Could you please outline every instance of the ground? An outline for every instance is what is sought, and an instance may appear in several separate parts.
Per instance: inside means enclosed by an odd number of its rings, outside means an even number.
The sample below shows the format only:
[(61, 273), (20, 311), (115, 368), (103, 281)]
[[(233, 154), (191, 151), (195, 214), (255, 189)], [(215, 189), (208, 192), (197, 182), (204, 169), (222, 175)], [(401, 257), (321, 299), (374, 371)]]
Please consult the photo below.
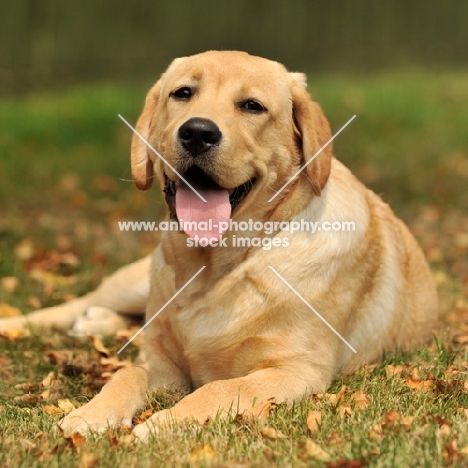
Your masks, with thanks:
[[(358, 117), (336, 140), (334, 154), (389, 203), (417, 237), (429, 261), (439, 290), (441, 320), (431, 343), (416, 352), (386, 357), (383, 362), (337, 380), (326, 394), (316, 395), (293, 407), (262, 402), (258, 416), (239, 415), (231, 420), (208, 421), (203, 427), (184, 428), (147, 446), (135, 446), (125, 427), (85, 441), (78, 437), (65, 439), (54, 429), (62, 414), (90, 399), (114, 370), (136, 355), (139, 342), (130, 345), (117, 360), (117, 352), (131, 331), (101, 341), (54, 334), (9, 335), (0, 337), (0, 467), (82, 466), (189, 466), (256, 467), (277, 466), (372, 467), (467, 466), (468, 454), (468, 234), (468, 73), (459, 71), (442, 73), (413, 71), (363, 76), (310, 76), (310, 91), (323, 107), (335, 132), (355, 113)], [(0, 110), (0, 171), (3, 175), (0, 193), (0, 316), (14, 315), (61, 302), (95, 287), (103, 276), (151, 251), (158, 239), (155, 233), (119, 232), (118, 220), (156, 220), (165, 208), (158, 190), (141, 193), (130, 182), (129, 159), (130, 130), (117, 118), (118, 113), (135, 122), (149, 84), (140, 86), (96, 85), (5, 99)], [(156, 409), (170, 406), (182, 396), (175, 391), (151, 396), (147, 409), (133, 422), (140, 423)]]

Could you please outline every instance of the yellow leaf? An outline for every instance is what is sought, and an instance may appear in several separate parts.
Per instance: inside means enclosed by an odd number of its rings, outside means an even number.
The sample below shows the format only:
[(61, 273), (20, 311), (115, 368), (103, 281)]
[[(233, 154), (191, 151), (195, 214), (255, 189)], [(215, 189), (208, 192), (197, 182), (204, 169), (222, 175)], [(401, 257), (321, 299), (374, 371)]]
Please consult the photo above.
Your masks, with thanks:
[(410, 377), (404, 380), (407, 386), (413, 389), (423, 391), (423, 390), (427, 390), (433, 386), (433, 381), (429, 380), (424, 381), (420, 380), (416, 380)]
[(110, 351), (104, 346), (102, 340), (98, 337), (92, 337), (91, 339), (93, 346), (97, 352), (101, 354), (103, 356), (109, 358), (111, 355)]
[(414, 420), (414, 416), (405, 416), (400, 419), (400, 424), (407, 430), (409, 430)]
[(359, 390), (353, 394), (352, 399), (359, 410), (363, 410), (364, 409), (369, 405), (370, 401), (366, 394), (361, 390)]
[(1, 280), (1, 285), (2, 289), (9, 293), (11, 293), (15, 291), (18, 287), (19, 286), (19, 282), (18, 278), (14, 277), (3, 277)]
[(404, 370), (404, 366), (398, 365), (399, 366), (387, 365), (386, 368), (386, 372), (388, 377), (399, 375)]
[(270, 398), (257, 404), (251, 408), (249, 408), (242, 413), (243, 418), (249, 420), (264, 420), (268, 419), (270, 412), (276, 405), (273, 398)]
[(216, 455), (214, 451), (210, 446), (206, 445), (204, 445), (193, 448), (190, 455), (190, 460), (191, 464), (194, 462), (198, 462), (202, 460), (206, 462), (207, 461), (209, 462), (215, 459)]
[(40, 382), (39, 387), (42, 388), (46, 388), (50, 387), (52, 380), (54, 380), (54, 372), (52, 371), (47, 374), (47, 376)]
[(312, 433), (318, 430), (319, 427), (321, 423), (321, 415), (320, 411), (310, 411), (307, 417), (307, 424), (308, 430)]
[(307, 455), (308, 455), (318, 460), (325, 462), (330, 461), (330, 455), (317, 444), (315, 442), (308, 438), (305, 443), (305, 448)]
[(5, 303), (0, 303), (0, 316), (1, 318), (14, 317), (22, 315), (21, 310), (15, 307), (9, 305)]
[(273, 439), (281, 439), (285, 438), (285, 435), (273, 428), (268, 426), (261, 429), (260, 433), (264, 438)]
[(66, 415), (77, 408), (73, 405), (69, 399), (59, 399), (57, 405), (58, 403), (58, 406)]
[(52, 405), (45, 405), (41, 408), (48, 414), (52, 416), (56, 416), (60, 417), (64, 414), (63, 410), (56, 406)]

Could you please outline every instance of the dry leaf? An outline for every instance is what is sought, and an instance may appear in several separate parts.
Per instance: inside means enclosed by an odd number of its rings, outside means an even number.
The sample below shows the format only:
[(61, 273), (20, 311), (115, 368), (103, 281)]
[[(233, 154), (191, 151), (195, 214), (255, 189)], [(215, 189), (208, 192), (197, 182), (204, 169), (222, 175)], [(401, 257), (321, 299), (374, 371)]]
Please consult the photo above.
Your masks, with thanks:
[(113, 431), (108, 430), (107, 432), (107, 436), (113, 450), (116, 451), (118, 448), (118, 441), (116, 437), (112, 432)]
[(352, 410), (350, 406), (344, 405), (339, 405), (338, 410), (338, 415), (341, 419), (352, 416)]
[(205, 463), (213, 461), (216, 457), (216, 453), (214, 451), (209, 445), (204, 445), (193, 448), (190, 455), (190, 463), (193, 464), (196, 462), (204, 461)]
[(133, 423), (136, 425), (141, 424), (151, 417), (155, 412), (156, 410), (152, 408), (149, 409), (145, 411), (137, 417), (136, 416), (133, 420)]
[(94, 348), (98, 353), (107, 358), (111, 357), (111, 352), (104, 346), (102, 340), (98, 337), (94, 337), (96, 336), (90, 338), (91, 341)]
[(22, 315), (21, 310), (15, 307), (9, 305), (5, 303), (0, 303), (0, 318), (4, 318), (20, 316)]
[(356, 407), (360, 410), (364, 410), (370, 403), (370, 401), (366, 394), (361, 390), (359, 390), (352, 395), (352, 399), (355, 403)]
[(286, 438), (285, 435), (273, 428), (268, 426), (261, 429), (260, 433), (264, 438), (273, 439), (281, 439)]
[(18, 287), (19, 286), (19, 282), (18, 278), (14, 277), (3, 277), (0, 283), (3, 290), (9, 293), (11, 293), (15, 291)]
[(308, 430), (312, 433), (318, 430), (321, 423), (321, 415), (320, 411), (310, 411), (307, 417), (307, 426)]
[(75, 432), (64, 438), (69, 439), (69, 443), (74, 450), (78, 452), (79, 452), (84, 448), (86, 447), (86, 440), (84, 436), (77, 432)]
[(381, 424), (375, 424), (371, 429), (368, 435), (369, 438), (372, 439), (381, 439), (383, 435), (383, 432)]
[(116, 357), (102, 357), (100, 362), (105, 369), (109, 371), (114, 371), (119, 369), (125, 367), (132, 365), (132, 362), (129, 360), (120, 360)]
[(52, 416), (56, 416), (60, 417), (64, 415), (64, 414), (63, 410), (56, 406), (52, 405), (45, 405), (41, 408), (48, 414)]
[(385, 423), (395, 423), (395, 422), (400, 420), (401, 417), (399, 413), (394, 410), (390, 410), (384, 417), (382, 422)]
[(40, 300), (37, 296), (30, 296), (27, 301), (28, 305), (34, 309), (40, 309), (42, 306), (42, 304)]
[(395, 366), (391, 365), (387, 365), (385, 369), (388, 377), (395, 376), (401, 374), (405, 367), (400, 365)]
[(433, 385), (433, 381), (429, 380), (424, 381), (420, 380), (416, 380), (410, 377), (407, 378), (402, 381), (409, 387), (413, 389), (422, 391), (430, 389)]
[(93, 468), (99, 465), (99, 458), (95, 455), (85, 450), (82, 455), (79, 464), (79, 468)]
[(76, 408), (73, 404), (69, 399), (59, 399), (57, 405), (58, 403), (58, 407), (62, 410), (64, 414), (67, 414), (76, 409)]
[(400, 424), (406, 429), (404, 430), (409, 430), (414, 420), (414, 416), (405, 416), (400, 419)]
[(54, 372), (52, 371), (47, 374), (47, 376), (40, 382), (39, 387), (40, 388), (46, 388), (50, 387), (51, 384), (54, 379)]
[(336, 405), (338, 401), (338, 397), (337, 394), (323, 393), (319, 394), (316, 394), (311, 397), (314, 397), (318, 399), (318, 400), (323, 401), (323, 400), (335, 405)]
[(46, 389), (38, 395), (38, 400), (40, 401), (44, 400), (48, 400), (50, 397), (50, 388), (48, 388)]
[(305, 441), (305, 443), (301, 444), (305, 450), (308, 456), (309, 456), (321, 461), (326, 462), (330, 460), (330, 455), (317, 444), (313, 441), (311, 439), (307, 438)]
[(249, 421), (259, 420), (264, 421), (268, 419), (270, 412), (273, 408), (277, 406), (274, 402), (275, 398), (270, 398), (257, 404), (251, 408), (249, 408), (242, 413), (242, 418), (245, 420), (251, 420)]
[(15, 249), (14, 249), (16, 257), (21, 261), (26, 261), (30, 259), (34, 256), (34, 252), (35, 252), (34, 246), (30, 240), (24, 240), (22, 241), (16, 245)]
[(128, 342), (139, 330), (140, 332), (132, 341), (132, 345), (137, 346), (135, 347), (140, 347), (144, 344), (145, 340), (145, 332), (140, 330), (142, 328), (134, 327), (129, 328), (131, 329), (126, 329), (117, 331), (116, 336), (117, 340), (124, 342)]
[(0, 337), (4, 338), (10, 342), (15, 342), (19, 340), (24, 337), (29, 336), (30, 334), (29, 330), (25, 329), (27, 330), (22, 330), (6, 331), (0, 332)]

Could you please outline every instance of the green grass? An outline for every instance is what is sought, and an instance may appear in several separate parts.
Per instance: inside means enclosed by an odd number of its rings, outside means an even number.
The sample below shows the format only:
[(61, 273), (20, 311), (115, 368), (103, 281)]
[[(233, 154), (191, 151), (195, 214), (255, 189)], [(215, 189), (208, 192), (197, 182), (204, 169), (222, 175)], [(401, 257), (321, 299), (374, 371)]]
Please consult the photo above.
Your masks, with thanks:
[[(79, 451), (53, 430), (58, 418), (45, 412), (43, 405), (56, 405), (58, 399), (68, 398), (78, 405), (88, 400), (97, 391), (103, 369), (99, 365), (99, 358), (89, 343), (58, 335), (24, 337), (12, 342), (0, 337), (0, 466), (30, 467), (39, 466), (189, 466), (192, 450), (205, 444), (215, 451), (214, 466), (360, 466), (338, 463), (339, 459), (361, 461), (373, 467), (466, 466), (468, 455), (459, 454), (459, 449), (468, 446), (467, 415), (461, 410), (468, 407), (467, 390), (450, 381), (467, 378), (467, 347), (456, 348), (445, 329), (448, 325), (465, 334), (468, 330), (467, 316), (468, 246), (463, 236), (468, 226), (468, 72), (437, 73), (399, 72), (367, 76), (319, 76), (310, 78), (310, 90), (323, 107), (335, 132), (355, 113), (358, 118), (335, 140), (335, 154), (367, 184), (383, 197), (410, 226), (428, 256), (439, 286), (443, 320), (436, 340), (429, 348), (388, 358), (376, 367), (337, 380), (328, 392), (337, 394), (344, 384), (347, 389), (340, 404), (312, 397), (293, 407), (279, 405), (264, 424), (284, 433), (284, 439), (270, 440), (261, 436), (262, 422), (250, 425), (238, 421), (210, 421), (206, 426), (186, 428), (144, 447), (127, 446), (123, 434), (93, 439)], [(157, 241), (152, 233), (119, 233), (116, 220), (155, 220), (165, 209), (159, 191), (138, 192), (130, 181), (129, 160), (130, 130), (116, 117), (119, 113), (134, 123), (142, 106), (147, 85), (136, 87), (104, 85), (33, 94), (3, 101), (0, 112), (0, 277), (16, 277), (20, 285), (11, 293), (0, 286), (0, 301), (28, 312), (38, 305), (53, 305), (96, 286), (106, 274), (150, 251)], [(39, 401), (37, 385), (52, 370), (58, 383), (47, 401)], [(385, 422), (377, 435), (371, 431), (392, 409), (404, 417), (415, 417), (411, 425)], [(75, 350), (72, 365), (53, 364), (46, 355), (50, 350)], [(306, 453), (305, 440), (310, 437), (331, 456), (328, 462), (318, 461)], [(410, 388), (405, 381), (417, 367), (421, 380), (433, 382), (427, 391)], [(323, 419), (318, 431), (309, 435), (306, 420), (309, 410), (320, 410)], [(167, 407), (180, 396), (176, 394), (157, 395), (150, 401), (153, 407)], [(351, 396), (360, 389), (369, 397), (368, 407), (357, 410)], [(49, 283), (31, 278), (33, 268), (53, 273)], [(400, 376), (388, 376), (387, 364), (405, 364)], [(120, 344), (111, 338), (106, 344), (114, 355)], [(18, 251), (27, 244), (32, 250), (27, 259)], [(71, 253), (80, 263), (63, 260)], [(208, 466), (208, 462), (192, 462), (192, 466)], [(344, 406), (349, 406), (351, 414), (342, 416)], [(30, 396), (24, 394), (25, 384), (30, 384)], [(82, 362), (97, 363), (92, 369)], [(126, 356), (136, 354), (133, 347)]]

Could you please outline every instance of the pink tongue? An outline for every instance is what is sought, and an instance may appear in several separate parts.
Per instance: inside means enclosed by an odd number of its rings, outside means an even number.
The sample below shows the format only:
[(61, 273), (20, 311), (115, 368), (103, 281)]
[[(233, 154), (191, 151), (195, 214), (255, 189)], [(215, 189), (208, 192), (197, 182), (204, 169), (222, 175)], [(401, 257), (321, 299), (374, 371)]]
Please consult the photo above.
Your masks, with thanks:
[(190, 238), (207, 239), (219, 239), (222, 235), (227, 230), (231, 214), (231, 206), (229, 200), (229, 190), (203, 190), (197, 189), (197, 191), (206, 201), (201, 200), (194, 191), (185, 185), (178, 188), (176, 195), (176, 213), (184, 231)]

